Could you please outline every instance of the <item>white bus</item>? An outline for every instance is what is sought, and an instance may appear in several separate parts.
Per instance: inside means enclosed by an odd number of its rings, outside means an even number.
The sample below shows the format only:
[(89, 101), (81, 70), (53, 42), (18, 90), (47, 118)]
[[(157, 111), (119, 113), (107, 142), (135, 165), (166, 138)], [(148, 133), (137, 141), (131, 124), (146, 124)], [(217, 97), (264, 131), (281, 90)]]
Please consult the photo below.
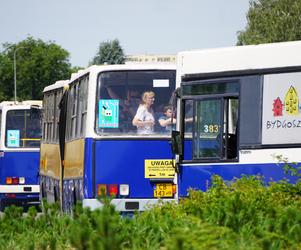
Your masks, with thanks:
[(21, 102), (5, 101), (0, 103), (0, 210), (3, 211), (7, 206), (14, 205), (22, 206), (26, 209), (31, 206), (40, 206), (39, 197), (40, 188), (39, 185), (39, 154), (41, 135), (41, 120), (42, 102), (31, 100)]
[(177, 126), (178, 132), (174, 133), (173, 144), (178, 161), (178, 188), (180, 197), (188, 196), (188, 188), (206, 190), (210, 185), (211, 177), (216, 174), (229, 181), (242, 175), (261, 175), (266, 182), (288, 178), (294, 182), (294, 177), (286, 175), (282, 168), (286, 162), (294, 162), (298, 164), (301, 162), (301, 56), (301, 41), (269, 44), (189, 51), (179, 53), (177, 60), (178, 64), (177, 71), (178, 103)]
[[(64, 210), (70, 210), (75, 201), (82, 201), (84, 206), (94, 209), (103, 206), (98, 198), (104, 194), (113, 197), (112, 202), (120, 212), (141, 211), (147, 209), (150, 205), (158, 203), (159, 199), (166, 201), (175, 200), (175, 193), (174, 170), (171, 160), (172, 156), (169, 142), (171, 133), (160, 127), (159, 120), (163, 113), (164, 106), (168, 105), (175, 87), (176, 74), (175, 65), (152, 64), (129, 64), (127, 65), (111, 65), (93, 66), (72, 75), (70, 80), (58, 82), (45, 88), (43, 102), (44, 112), (43, 121), (43, 134), (41, 146), (40, 182), (42, 195), (49, 201), (60, 201)], [(151, 93), (151, 110), (153, 122), (151, 133), (140, 133), (133, 123), (142, 95), (146, 92)]]

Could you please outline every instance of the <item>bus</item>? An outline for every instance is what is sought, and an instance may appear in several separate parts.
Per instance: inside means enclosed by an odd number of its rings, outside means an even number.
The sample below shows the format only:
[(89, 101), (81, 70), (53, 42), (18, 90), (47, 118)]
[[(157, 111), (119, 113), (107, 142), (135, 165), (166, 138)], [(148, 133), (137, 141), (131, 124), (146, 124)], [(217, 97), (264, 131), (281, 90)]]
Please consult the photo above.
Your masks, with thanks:
[[(159, 120), (163, 113), (164, 107), (170, 104), (172, 94), (175, 89), (176, 73), (176, 65), (160, 64), (127, 64), (123, 65), (95, 65), (71, 75), (69, 80), (59, 81), (45, 88), (43, 92), (43, 103), (44, 113), (42, 121), (43, 126), (40, 160), (40, 184), (42, 197), (49, 202), (59, 202), (63, 210), (68, 212), (76, 202), (81, 201), (83, 206), (93, 209), (102, 207), (101, 197), (110, 196), (111, 200), (117, 211), (123, 212), (144, 211), (161, 200), (165, 202), (174, 201), (176, 192), (175, 174), (170, 143), (170, 133), (160, 126)], [(141, 96), (147, 92), (152, 95), (151, 106), (153, 121), (151, 133), (140, 133), (132, 123), (141, 101)]]
[(42, 101), (29, 101), (17, 102), (5, 101), (0, 103), (0, 184), (0, 210), (4, 211), (5, 207), (12, 205), (22, 206), (25, 210), (30, 206), (39, 206), (39, 193), (40, 189), (39, 184), (39, 155), (41, 132), (41, 115)]
[(206, 191), (211, 184), (212, 175), (219, 175), (226, 181), (230, 181), (243, 175), (257, 175), (262, 177), (264, 182), (278, 181), (285, 178), (292, 182), (297, 178), (286, 174), (283, 168), (287, 163), (294, 167), (301, 162), (301, 95), (301, 57), (298, 56), (301, 51), (301, 42), (286, 42), (280, 43), (254, 45), (179, 52), (177, 60), (177, 109), (177, 130), (173, 132), (172, 138), (173, 150), (176, 155), (176, 164), (178, 172), (178, 197), (185, 197), (189, 195), (189, 189)]

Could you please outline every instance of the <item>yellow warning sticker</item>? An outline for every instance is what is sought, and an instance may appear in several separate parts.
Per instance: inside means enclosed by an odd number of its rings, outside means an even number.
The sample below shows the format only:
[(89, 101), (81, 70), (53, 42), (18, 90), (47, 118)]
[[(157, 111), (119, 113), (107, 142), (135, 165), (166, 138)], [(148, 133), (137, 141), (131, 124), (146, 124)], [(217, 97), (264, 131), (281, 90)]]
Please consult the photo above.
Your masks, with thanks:
[(175, 165), (175, 160), (163, 159), (157, 159), (155, 160), (145, 160), (145, 178), (173, 178), (175, 174), (175, 170), (172, 163), (174, 162)]

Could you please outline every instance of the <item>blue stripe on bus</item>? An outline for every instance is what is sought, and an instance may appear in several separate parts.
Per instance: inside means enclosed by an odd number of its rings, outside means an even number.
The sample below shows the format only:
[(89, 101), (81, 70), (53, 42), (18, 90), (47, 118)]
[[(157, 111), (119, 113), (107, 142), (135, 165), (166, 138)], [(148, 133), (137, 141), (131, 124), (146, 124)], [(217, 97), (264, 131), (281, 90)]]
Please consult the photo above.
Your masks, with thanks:
[(179, 197), (187, 196), (189, 188), (194, 189), (205, 191), (211, 184), (211, 179), (213, 175), (218, 175), (222, 177), (225, 181), (230, 181), (234, 178), (238, 178), (244, 175), (259, 175), (264, 176), (264, 181), (266, 182), (283, 180), (285, 178), (291, 182), (295, 182), (297, 178), (285, 174), (283, 169), (280, 165), (275, 163), (245, 164), (234, 163), (232, 164), (207, 165), (197, 166), (190, 166), (186, 165), (184, 166), (180, 166), (179, 185)]
[(93, 195), (93, 185), (92, 181), (93, 175), (92, 169), (93, 161), (92, 156), (93, 158), (93, 144), (94, 140), (91, 138), (86, 138), (85, 140), (85, 144), (84, 155), (85, 153), (84, 160), (84, 174), (83, 178), (84, 194), (84, 198), (91, 198)]
[(31, 184), (35, 185), (39, 184), (39, 152), (4, 152), (2, 157), (0, 157), (0, 184), (3, 185), (6, 181), (6, 177), (25, 177), (25, 184)]
[[(153, 184), (150, 180), (145, 178), (144, 173), (144, 159), (171, 159), (172, 156), (169, 141), (167, 138), (163, 140), (127, 140), (123, 138), (122, 140), (99, 140), (95, 141), (95, 189), (97, 189), (97, 184), (129, 184), (130, 188), (130, 194), (129, 198), (153, 198)], [(85, 146), (85, 169), (84, 184), (85, 188), (84, 193), (84, 198), (91, 198), (93, 194), (92, 163), (92, 149), (93, 140), (89, 139), (86, 139)]]

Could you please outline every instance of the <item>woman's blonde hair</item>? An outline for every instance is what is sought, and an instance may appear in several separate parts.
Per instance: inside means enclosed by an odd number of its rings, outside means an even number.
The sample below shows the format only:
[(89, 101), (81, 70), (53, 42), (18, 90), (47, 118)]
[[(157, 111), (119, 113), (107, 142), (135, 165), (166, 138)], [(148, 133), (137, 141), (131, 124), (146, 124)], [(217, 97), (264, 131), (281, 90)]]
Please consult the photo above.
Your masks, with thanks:
[(155, 97), (155, 93), (152, 91), (147, 91), (143, 93), (142, 96), (142, 104), (146, 103), (147, 96), (148, 97)]

